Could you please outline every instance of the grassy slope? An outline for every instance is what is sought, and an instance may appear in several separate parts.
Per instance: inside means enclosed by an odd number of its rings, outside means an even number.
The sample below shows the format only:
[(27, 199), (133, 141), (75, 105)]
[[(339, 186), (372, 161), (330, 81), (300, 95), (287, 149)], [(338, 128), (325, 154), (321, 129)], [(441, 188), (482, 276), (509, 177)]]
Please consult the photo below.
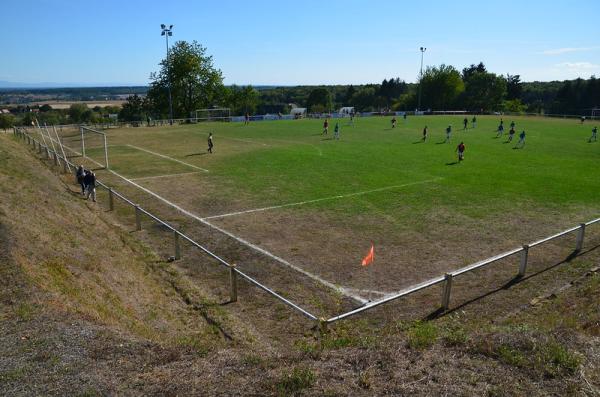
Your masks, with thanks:
[[(98, 207), (85, 205), (51, 174), (25, 154), (22, 144), (0, 136), (0, 214), (2, 254), (0, 270), (2, 274), (0, 386), (2, 394), (69, 394), (92, 395), (109, 393), (132, 394), (279, 394), (372, 395), (376, 394), (457, 395), (592, 395), (600, 386), (598, 294), (598, 275), (591, 275), (560, 294), (558, 299), (543, 299), (507, 315), (502, 299), (513, 300), (515, 292), (511, 289), (489, 297), (433, 322), (378, 321), (376, 316), (339, 324), (325, 337), (322, 347), (310, 336), (288, 338), (287, 342), (267, 349), (271, 336), (246, 338), (228, 311), (259, 328), (264, 319), (253, 317), (251, 311), (236, 312), (236, 305), (211, 313), (234, 338), (228, 343), (196, 313), (191, 311), (173, 287), (192, 288), (187, 279), (165, 269), (149, 251), (116, 226)], [(281, 317), (278, 324), (265, 325), (283, 336), (289, 323)], [(537, 290), (538, 277), (514, 288)], [(66, 214), (83, 214), (81, 219)]]

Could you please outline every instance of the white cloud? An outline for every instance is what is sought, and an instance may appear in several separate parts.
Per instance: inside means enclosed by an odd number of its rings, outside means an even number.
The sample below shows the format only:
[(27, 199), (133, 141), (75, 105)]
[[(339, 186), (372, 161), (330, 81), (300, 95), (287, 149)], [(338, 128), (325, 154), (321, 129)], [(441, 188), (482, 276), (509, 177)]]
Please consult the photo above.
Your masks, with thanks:
[(595, 64), (588, 62), (565, 62), (554, 65), (559, 68), (564, 68), (570, 71), (575, 72), (581, 72), (583, 73), (596, 70), (600, 70), (600, 65)]
[(567, 53), (592, 51), (597, 49), (600, 48), (600, 47), (567, 47), (565, 48), (561, 48), (555, 49), (545, 50), (539, 53), (539, 54), (548, 55), (561, 55)]

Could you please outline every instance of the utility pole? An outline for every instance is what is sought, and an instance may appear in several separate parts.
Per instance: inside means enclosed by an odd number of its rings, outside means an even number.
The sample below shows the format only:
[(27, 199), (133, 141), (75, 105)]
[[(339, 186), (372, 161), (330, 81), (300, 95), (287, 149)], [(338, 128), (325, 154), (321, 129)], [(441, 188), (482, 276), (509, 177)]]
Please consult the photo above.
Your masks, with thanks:
[(426, 49), (425, 47), (420, 47), (421, 55), (421, 65), (420, 69), (419, 86), (418, 105), (417, 110), (421, 110), (421, 105), (422, 87), (423, 67), (423, 56)]
[(173, 123), (173, 109), (172, 104), (171, 83), (171, 78), (169, 56), (169, 50), (168, 37), (172, 35), (172, 31), (173, 25), (171, 25), (167, 28), (165, 24), (161, 24), (161, 36), (165, 36), (166, 40), (167, 60), (168, 88), (169, 110), (169, 122), (171, 126)]

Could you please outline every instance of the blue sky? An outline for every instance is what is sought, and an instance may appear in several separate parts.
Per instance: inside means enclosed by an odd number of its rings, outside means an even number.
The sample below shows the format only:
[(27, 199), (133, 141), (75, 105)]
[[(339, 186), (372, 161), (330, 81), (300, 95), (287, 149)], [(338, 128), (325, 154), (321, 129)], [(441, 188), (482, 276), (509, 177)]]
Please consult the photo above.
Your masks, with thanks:
[(337, 84), (379, 82), (384, 78), (399, 77), (412, 83), (417, 78), (420, 64), (419, 46), (426, 46), (425, 65), (451, 64), (458, 68), (483, 61), (491, 72), (520, 74), (523, 81), (600, 77), (600, 0), (547, 1), (413, 1), (389, 0), (222, 1), (34, 0), (30, 1), (3, 1), (1, 5), (2, 59), (0, 63), (0, 80), (30, 83), (48, 82), (102, 84), (147, 84), (150, 73), (157, 70), (159, 61), (165, 56), (165, 41), (160, 35), (160, 23), (174, 24), (174, 40), (197, 40), (213, 55), (215, 66), (222, 70), (226, 84)]

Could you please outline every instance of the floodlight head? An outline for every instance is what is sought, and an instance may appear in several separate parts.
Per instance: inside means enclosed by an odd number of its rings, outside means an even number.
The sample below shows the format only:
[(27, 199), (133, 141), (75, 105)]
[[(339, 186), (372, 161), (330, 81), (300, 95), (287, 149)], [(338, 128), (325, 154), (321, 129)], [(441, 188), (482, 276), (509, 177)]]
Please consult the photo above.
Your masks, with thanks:
[(170, 30), (168, 33), (168, 36), (172, 36), (172, 32)]
[(166, 25), (165, 24), (161, 24), (161, 29), (165, 29)]
[(172, 29), (173, 27), (173, 25), (171, 25), (170, 24), (169, 29)]
[(164, 36), (165, 35), (165, 31), (162, 31), (161, 34), (161, 36)]

